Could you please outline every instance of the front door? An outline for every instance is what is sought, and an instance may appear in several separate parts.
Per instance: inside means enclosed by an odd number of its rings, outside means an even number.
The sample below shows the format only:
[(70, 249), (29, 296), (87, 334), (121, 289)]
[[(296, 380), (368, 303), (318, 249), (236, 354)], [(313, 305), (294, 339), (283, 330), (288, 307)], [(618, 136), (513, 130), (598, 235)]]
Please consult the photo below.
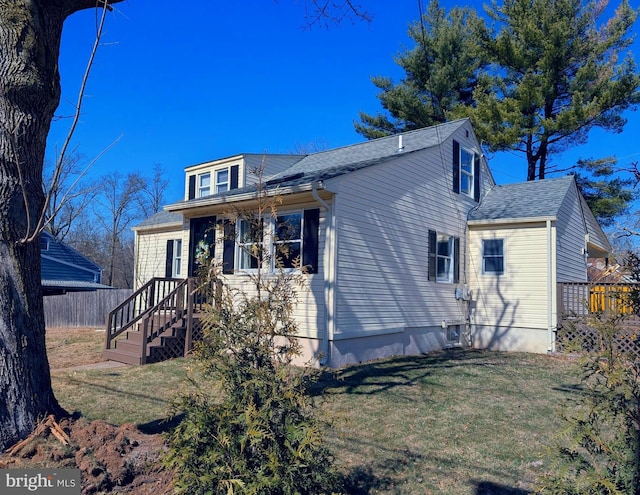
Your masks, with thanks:
[(215, 252), (215, 240), (216, 218), (215, 216), (195, 218), (190, 220), (189, 276), (196, 276), (198, 273), (198, 269), (202, 262), (207, 260), (214, 256)]

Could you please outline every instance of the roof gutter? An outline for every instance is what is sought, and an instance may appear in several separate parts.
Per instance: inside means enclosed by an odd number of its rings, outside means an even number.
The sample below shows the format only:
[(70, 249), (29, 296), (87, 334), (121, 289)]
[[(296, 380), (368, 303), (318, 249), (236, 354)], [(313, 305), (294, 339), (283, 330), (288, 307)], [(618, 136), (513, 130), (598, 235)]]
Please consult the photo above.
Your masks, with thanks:
[(335, 281), (335, 248), (336, 244), (335, 239), (335, 219), (331, 205), (330, 205), (318, 195), (318, 186), (325, 188), (322, 182), (313, 182), (311, 185), (312, 196), (326, 211), (325, 243), (325, 247), (323, 255), (324, 259), (324, 292), (325, 314), (325, 329), (322, 340), (321, 350), (320, 365), (325, 366), (330, 362), (330, 352), (329, 341), (333, 339), (335, 321), (334, 319), (335, 309), (333, 303), (334, 299)]
[(557, 221), (557, 216), (540, 216), (538, 217), (507, 218), (501, 219), (490, 219), (468, 220), (467, 223), (470, 226), (485, 226), (514, 224), (531, 223), (545, 223), (549, 221)]

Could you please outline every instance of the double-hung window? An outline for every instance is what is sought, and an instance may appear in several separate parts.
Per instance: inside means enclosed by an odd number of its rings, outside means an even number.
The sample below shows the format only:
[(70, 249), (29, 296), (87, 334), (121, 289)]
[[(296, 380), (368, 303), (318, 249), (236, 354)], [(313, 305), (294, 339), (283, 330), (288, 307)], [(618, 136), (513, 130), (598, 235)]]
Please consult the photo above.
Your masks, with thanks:
[(215, 190), (216, 194), (218, 193), (225, 192), (229, 190), (229, 169), (227, 168), (215, 171)]
[(165, 275), (168, 278), (178, 278), (182, 276), (182, 239), (167, 239), (166, 250)]
[(437, 239), (436, 256), (436, 280), (439, 282), (453, 282), (454, 251), (453, 248), (453, 237), (442, 235), (438, 235)]
[(237, 227), (238, 237), (238, 252), (239, 268), (242, 270), (255, 270), (263, 266), (264, 261), (263, 240), (264, 235), (263, 230), (263, 223), (262, 219), (240, 219)]
[(210, 195), (211, 178), (211, 174), (209, 172), (198, 175), (198, 197), (202, 197)]
[(276, 217), (275, 221), (274, 236), (274, 253), (273, 257), (274, 261), (274, 268), (281, 269), (291, 269), (300, 268), (303, 242), (302, 238), (303, 234), (302, 224), (303, 220), (303, 213), (291, 213)]
[(428, 235), (428, 279), (432, 281), (450, 283), (458, 283), (460, 275), (459, 271), (460, 255), (460, 239), (456, 237), (429, 230)]
[(483, 273), (488, 274), (494, 274), (499, 275), (504, 274), (504, 239), (487, 239), (482, 241), (482, 263)]
[(182, 258), (182, 239), (175, 239), (173, 242), (173, 249), (172, 276), (175, 278), (181, 276)]
[(473, 198), (474, 194), (474, 155), (461, 147), (460, 152), (460, 191), (468, 196)]
[(452, 172), (453, 178), (453, 192), (457, 194), (462, 194), (478, 202), (480, 198), (480, 155), (462, 147), (458, 141), (453, 140), (453, 168)]

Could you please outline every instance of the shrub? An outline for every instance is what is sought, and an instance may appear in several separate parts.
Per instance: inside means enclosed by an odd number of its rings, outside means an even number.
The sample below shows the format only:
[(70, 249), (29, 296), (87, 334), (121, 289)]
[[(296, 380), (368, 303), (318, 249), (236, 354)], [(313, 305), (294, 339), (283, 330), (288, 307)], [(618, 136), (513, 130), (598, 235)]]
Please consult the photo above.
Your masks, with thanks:
[(620, 318), (603, 315), (593, 315), (588, 322), (599, 338), (599, 345), (595, 352), (584, 355), (580, 361), (584, 386), (582, 393), (568, 405), (562, 417), (565, 426), (557, 438), (556, 447), (557, 460), (548, 474), (541, 480), (538, 493), (553, 495), (603, 495), (637, 495), (640, 491), (640, 364), (635, 357), (621, 350), (617, 345), (622, 322)]
[[(174, 402), (174, 412), (184, 414), (181, 422), (168, 436), (169, 451), (166, 461), (177, 473), (176, 485), (179, 493), (196, 494), (232, 494), (281, 495), (331, 493), (340, 480), (334, 471), (332, 457), (323, 443), (321, 423), (317, 417), (308, 388), (313, 381), (314, 371), (310, 368), (296, 368), (291, 363), (301, 354), (297, 336), (297, 327), (292, 315), (296, 302), (296, 289), (304, 280), (300, 271), (263, 275), (260, 267), (267, 262), (266, 253), (257, 251), (250, 254), (258, 258), (258, 273), (250, 277), (252, 281), (250, 292), (225, 286), (214, 298), (215, 302), (206, 313), (203, 323), (203, 339), (194, 349), (196, 369), (189, 377), (194, 391), (180, 394)], [(218, 281), (219, 269), (213, 263), (201, 263), (205, 267), (203, 285), (209, 287)], [(246, 243), (253, 247), (261, 245), (261, 237), (258, 242)], [(260, 229), (255, 228), (255, 236), (262, 236)], [(259, 215), (255, 225), (262, 226)]]

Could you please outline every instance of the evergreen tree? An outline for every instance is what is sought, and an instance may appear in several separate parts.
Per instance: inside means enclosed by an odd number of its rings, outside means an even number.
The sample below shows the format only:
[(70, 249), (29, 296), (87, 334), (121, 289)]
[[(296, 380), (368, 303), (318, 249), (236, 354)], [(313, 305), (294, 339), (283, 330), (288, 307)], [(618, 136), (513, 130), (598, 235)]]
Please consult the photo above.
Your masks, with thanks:
[(619, 133), (627, 122), (622, 113), (640, 103), (640, 79), (632, 56), (624, 53), (632, 42), (631, 31), (638, 13), (624, 0), (610, 18), (606, 18), (608, 1), (590, 2), (583, 0), (504, 0), (500, 6), (495, 2), (486, 10), (492, 24), (488, 28), (472, 10), (453, 8), (447, 16), (438, 6), (437, 0), (433, 0), (421, 23), (411, 27), (410, 35), (416, 42), (416, 48), (398, 57), (398, 63), (406, 72), (406, 77), (399, 85), (386, 78), (375, 78), (374, 82), (382, 91), (378, 98), (390, 116), (361, 114), (362, 123), (356, 123), (356, 129), (368, 138), (418, 128), (465, 115), (472, 119), (478, 136), (492, 151), (513, 150), (523, 154), (527, 163), (527, 180), (543, 179), (549, 171), (549, 160), (553, 153), (586, 142), (590, 130), (597, 128)]
[(361, 123), (355, 123), (356, 131), (370, 139), (429, 126), (448, 120), (450, 111), (461, 105), (471, 106), (479, 68), (483, 65), (478, 43), (479, 35), (483, 25), (474, 10), (467, 8), (454, 8), (447, 14), (436, 0), (432, 0), (424, 17), (409, 28), (409, 35), (416, 42), (416, 47), (397, 56), (397, 63), (405, 70), (407, 77), (397, 85), (389, 78), (379, 76), (372, 78), (373, 84), (381, 90), (378, 96), (384, 109), (392, 116), (392, 121), (384, 114), (370, 115), (360, 112)]
[(593, 213), (603, 227), (609, 227), (613, 225), (615, 218), (627, 212), (632, 201), (636, 199), (637, 194), (634, 188), (635, 184), (633, 179), (616, 176), (615, 164), (616, 160), (611, 157), (595, 160), (579, 160), (576, 168), (584, 172), (576, 172), (576, 181), (579, 189)]
[(582, 0), (505, 0), (501, 6), (493, 5), (487, 12), (499, 28), (483, 41), (484, 48), (495, 69), (482, 78), (480, 87), (475, 92), (475, 108), (469, 110), (478, 134), (495, 150), (511, 149), (523, 153), (527, 161), (527, 180), (545, 179), (550, 154), (586, 142), (590, 129), (599, 128), (613, 132), (621, 132), (626, 122), (621, 113), (640, 102), (640, 80), (632, 56), (622, 54), (632, 41), (630, 32), (638, 14), (624, 0), (610, 19), (604, 18), (607, 1), (586, 3)]

